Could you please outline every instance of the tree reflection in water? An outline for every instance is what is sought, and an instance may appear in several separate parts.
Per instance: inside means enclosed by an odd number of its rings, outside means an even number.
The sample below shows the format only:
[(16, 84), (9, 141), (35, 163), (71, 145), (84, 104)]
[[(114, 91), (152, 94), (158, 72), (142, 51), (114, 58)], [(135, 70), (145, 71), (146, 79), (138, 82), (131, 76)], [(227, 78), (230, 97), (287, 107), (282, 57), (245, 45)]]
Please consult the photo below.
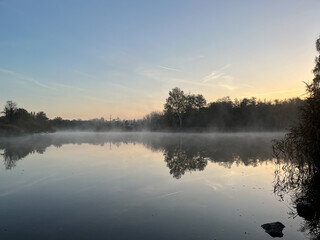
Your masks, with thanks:
[(173, 177), (178, 179), (187, 172), (204, 170), (207, 165), (208, 161), (217, 163), (229, 168), (234, 164), (241, 164), (255, 166), (259, 163), (265, 161), (270, 161), (272, 157), (271, 145), (270, 143), (272, 138), (261, 135), (221, 135), (216, 137), (210, 136), (191, 136), (185, 136), (181, 136), (171, 137), (164, 140), (163, 145), (164, 159)]
[(187, 171), (194, 171), (198, 170), (200, 171), (204, 170), (207, 164), (207, 158), (205, 158), (201, 152), (191, 148), (189, 149), (184, 149), (181, 145), (179, 146), (171, 146), (170, 148), (166, 149), (164, 153), (164, 158), (165, 162), (167, 162), (167, 165), (170, 170), (170, 174), (172, 174), (174, 178), (180, 179), (179, 178)]
[(46, 142), (41, 142), (42, 138), (26, 137), (16, 137), (18, 138), (2, 139), (0, 142), (0, 147), (3, 151), (2, 155), (6, 169), (11, 169), (15, 167), (16, 166), (16, 162), (21, 159), (26, 157), (27, 155), (35, 153), (43, 154), (48, 146)]
[(281, 201), (285, 201), (285, 197), (289, 197), (292, 208), (291, 215), (296, 216), (298, 215), (297, 210), (297, 204), (303, 202), (311, 203), (314, 211), (313, 216), (304, 217), (304, 224), (301, 228), (300, 231), (304, 232), (309, 231), (310, 239), (320, 239), (320, 207), (319, 203), (320, 195), (320, 175), (318, 163), (307, 156), (296, 158), (291, 153), (285, 152), (280, 152), (275, 149), (275, 153), (278, 157), (278, 170), (275, 171), (275, 176), (274, 191)]
[(137, 144), (142, 144), (153, 151), (161, 151), (164, 155), (164, 159), (173, 177), (179, 178), (187, 172), (198, 170), (203, 171), (207, 165), (208, 161), (215, 162), (226, 167), (231, 167), (232, 163), (256, 166), (259, 162), (270, 161), (272, 156), (271, 140), (280, 135), (270, 134), (182, 134), (178, 133), (174, 134), (164, 133), (68, 133), (55, 133), (53, 134), (43, 134), (12, 138), (0, 138), (0, 150), (3, 150), (3, 158), (6, 169), (11, 169), (15, 166), (17, 161), (24, 158), (29, 154), (39, 153), (41, 154), (45, 152), (47, 148), (51, 146), (60, 147), (65, 144), (81, 144), (85, 143), (95, 145), (114, 144), (117, 146), (130, 143)]

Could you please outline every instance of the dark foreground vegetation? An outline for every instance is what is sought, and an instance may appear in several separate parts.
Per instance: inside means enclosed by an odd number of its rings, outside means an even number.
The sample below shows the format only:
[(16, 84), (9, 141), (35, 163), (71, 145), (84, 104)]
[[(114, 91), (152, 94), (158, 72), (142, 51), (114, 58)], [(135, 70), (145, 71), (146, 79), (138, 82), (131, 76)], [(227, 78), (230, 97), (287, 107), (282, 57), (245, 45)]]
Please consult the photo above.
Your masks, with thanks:
[(2, 112), (4, 116), (0, 117), (0, 135), (18, 135), (24, 133), (50, 132), (54, 132), (54, 128), (44, 112), (39, 112), (37, 113), (33, 112), (29, 112), (22, 108), (18, 108), (15, 102), (9, 101), (8, 100)]
[(207, 104), (205, 98), (201, 95), (186, 94), (178, 88), (174, 88), (169, 92), (169, 96), (166, 100), (165, 107), (163, 112), (154, 112), (139, 120), (125, 120), (115, 119), (107, 121), (102, 118), (89, 120), (66, 120), (59, 117), (49, 120), (44, 112), (33, 113), (18, 107), (14, 102), (8, 101), (5, 106), (3, 111), (3, 115), (0, 119), (0, 134), (5, 135), (14, 135), (24, 133), (51, 132), (58, 130), (110, 131), (199, 131), (197, 132), (211, 131), (283, 131), (294, 123), (298, 116), (298, 112), (304, 101), (298, 98), (280, 101), (260, 101), (255, 98), (238, 100), (233, 101), (228, 97)]
[[(274, 146), (274, 152), (278, 159), (285, 160), (285, 164), (278, 166), (282, 166), (276, 173), (276, 179), (274, 187), (275, 192), (281, 199), (286, 195), (290, 195), (292, 203), (297, 210), (298, 214), (305, 218), (305, 224), (301, 230), (310, 230), (310, 239), (320, 239), (320, 207), (319, 202), (320, 196), (320, 37), (316, 42), (316, 48), (319, 53), (319, 56), (315, 59), (316, 64), (313, 70), (314, 78), (312, 82), (306, 85), (306, 89), (308, 95), (302, 106), (299, 122), (290, 128), (284, 139), (276, 142)], [(303, 213), (299, 212), (299, 206), (307, 206), (307, 211)]]

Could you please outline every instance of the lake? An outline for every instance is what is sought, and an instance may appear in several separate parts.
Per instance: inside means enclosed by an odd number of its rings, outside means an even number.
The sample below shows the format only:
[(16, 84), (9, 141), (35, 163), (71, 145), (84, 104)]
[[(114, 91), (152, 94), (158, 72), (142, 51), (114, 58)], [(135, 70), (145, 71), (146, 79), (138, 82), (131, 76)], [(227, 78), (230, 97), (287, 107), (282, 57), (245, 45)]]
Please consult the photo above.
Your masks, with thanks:
[(272, 140), (283, 137), (284, 133), (228, 133), (224, 134), (138, 133), (109, 133), (63, 132), (65, 133), (42, 134), (0, 139), (0, 150), (2, 162), (0, 169), (0, 239), (149, 239), (272, 239), (260, 226), (265, 223), (280, 221), (285, 225), (283, 239), (307, 239), (309, 233), (300, 231), (304, 220), (298, 216), (293, 216), (289, 198), (280, 198), (274, 191), (275, 171), (281, 167), (272, 156)]

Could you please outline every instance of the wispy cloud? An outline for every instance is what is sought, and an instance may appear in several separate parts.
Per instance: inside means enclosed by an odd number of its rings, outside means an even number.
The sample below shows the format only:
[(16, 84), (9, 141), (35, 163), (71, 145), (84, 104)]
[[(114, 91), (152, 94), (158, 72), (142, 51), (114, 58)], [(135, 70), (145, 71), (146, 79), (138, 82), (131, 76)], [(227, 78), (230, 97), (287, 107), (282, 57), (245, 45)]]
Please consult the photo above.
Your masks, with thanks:
[[(172, 71), (179, 71), (179, 75), (171, 75), (154, 68), (148, 69), (144, 69), (136, 71), (138, 74), (149, 79), (169, 83), (179, 83), (191, 85), (200, 87), (211, 88), (223, 88), (232, 91), (241, 87), (235, 84), (234, 85), (234, 80), (233, 76), (225, 74), (224, 71), (232, 65), (229, 64), (219, 69), (212, 72), (207, 76), (206, 76), (201, 79), (201, 77), (197, 80), (187, 79), (189, 78), (184, 76), (187, 75), (177, 69), (168, 68)], [(169, 67), (160, 66), (156, 67), (166, 69)]]
[(20, 81), (21, 82), (27, 82), (32, 83), (43, 88), (53, 90), (69, 89), (74, 90), (80, 91), (84, 91), (84, 89), (70, 85), (59, 83), (55, 83), (47, 84), (37, 80), (33, 77), (27, 75), (14, 71), (2, 68), (0, 68), (0, 72), (10, 75), (16, 78), (16, 80)]
[(53, 85), (58, 87), (61, 88), (69, 89), (79, 91), (85, 91), (85, 89), (78, 87), (73, 86), (65, 84), (58, 83), (54, 83)]
[(203, 81), (201, 82), (205, 82), (204, 83), (218, 79), (231, 79), (232, 77), (232, 76), (225, 74), (224, 71), (225, 70), (231, 66), (232, 65), (228, 64), (220, 69), (212, 71), (210, 74), (204, 77), (203, 76)]
[(41, 87), (52, 90), (57, 90), (57, 89), (47, 84), (45, 84), (39, 81), (34, 79), (34, 78), (17, 72), (10, 70), (2, 68), (0, 68), (0, 72), (10, 75), (20, 80), (21, 81), (29, 82)]
[[(141, 96), (149, 97), (151, 100), (152, 96), (152, 95), (145, 91), (141, 89), (135, 89), (131, 87), (129, 87), (123, 84), (111, 82), (107, 80), (105, 76), (100, 77), (90, 74), (87, 73), (82, 71), (74, 70), (74, 74), (75, 73), (84, 77), (90, 80), (101, 82), (113, 88), (118, 89), (115, 91), (122, 91), (126, 93), (127, 94), (135, 94)], [(120, 73), (121, 75), (121, 72), (117, 72), (118, 74)]]
[(241, 87), (233, 83), (234, 81), (234, 77), (230, 75), (225, 73), (225, 70), (229, 68), (232, 65), (228, 64), (223, 67), (219, 69), (213, 71), (208, 75), (202, 78), (202, 83), (211, 83), (219, 87), (224, 88), (230, 91), (240, 88)]
[(221, 86), (219, 87), (225, 88), (231, 91), (232, 91), (239, 88), (240, 87), (235, 85), (229, 84), (224, 84), (222, 83), (218, 85)]
[(213, 80), (221, 78), (223, 75), (224, 77), (224, 74), (215, 72), (213, 72), (208, 75), (204, 77), (202, 82), (205, 83), (206, 83)]
[(160, 65), (159, 65), (156, 67), (163, 69), (171, 71), (175, 71), (178, 72), (181, 70), (174, 68), (168, 67)]
[(208, 84), (200, 82), (187, 80), (182, 78), (167, 76), (163, 75), (157, 71), (151, 70), (153, 69), (147, 69), (149, 70), (138, 71), (137, 73), (142, 76), (147, 78), (150, 79), (162, 82), (170, 83), (174, 82), (187, 84), (191, 85), (202, 86), (208, 86)]

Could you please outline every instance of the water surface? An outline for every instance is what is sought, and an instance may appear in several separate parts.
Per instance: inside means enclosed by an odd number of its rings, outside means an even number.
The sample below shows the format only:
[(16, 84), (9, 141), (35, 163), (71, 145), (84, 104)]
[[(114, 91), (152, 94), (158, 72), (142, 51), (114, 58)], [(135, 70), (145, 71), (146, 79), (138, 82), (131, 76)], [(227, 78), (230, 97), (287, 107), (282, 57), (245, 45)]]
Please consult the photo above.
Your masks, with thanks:
[(151, 133), (54, 133), (4, 139), (0, 139), (0, 152), (4, 163), (0, 169), (0, 239), (272, 239), (260, 226), (266, 222), (281, 221), (285, 226), (283, 239), (307, 239), (307, 233), (300, 232), (303, 219), (289, 215), (293, 208), (285, 201), (280, 201), (273, 191), (274, 172), (278, 167), (272, 157), (272, 139), (282, 137), (283, 133), (237, 134), (181, 134)]

